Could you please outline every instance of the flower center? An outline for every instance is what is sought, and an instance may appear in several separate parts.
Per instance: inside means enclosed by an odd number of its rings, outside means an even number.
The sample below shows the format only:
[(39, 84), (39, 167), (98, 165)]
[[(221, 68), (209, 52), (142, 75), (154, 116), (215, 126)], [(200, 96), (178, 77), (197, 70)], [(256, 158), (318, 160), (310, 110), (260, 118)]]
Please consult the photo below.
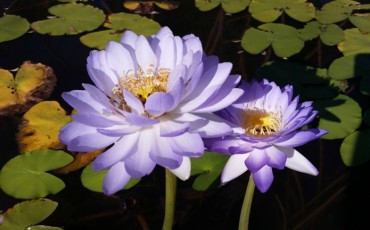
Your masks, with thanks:
[(170, 73), (170, 68), (160, 68), (155, 72), (151, 69), (155, 67), (153, 66), (145, 72), (139, 67), (136, 74), (132, 72), (127, 74), (119, 79), (119, 83), (112, 90), (112, 101), (119, 101), (118, 107), (127, 111), (131, 111), (127, 105), (125, 101), (122, 93), (122, 89), (126, 89), (128, 91), (141, 101), (144, 104), (150, 95), (156, 92), (167, 92), (167, 87), (168, 77)]
[(248, 134), (257, 137), (267, 137), (279, 131), (281, 126), (281, 117), (279, 114), (269, 113), (265, 111), (261, 110), (244, 110), (242, 116), (243, 117), (242, 122), (242, 126), (245, 130), (247, 135)]

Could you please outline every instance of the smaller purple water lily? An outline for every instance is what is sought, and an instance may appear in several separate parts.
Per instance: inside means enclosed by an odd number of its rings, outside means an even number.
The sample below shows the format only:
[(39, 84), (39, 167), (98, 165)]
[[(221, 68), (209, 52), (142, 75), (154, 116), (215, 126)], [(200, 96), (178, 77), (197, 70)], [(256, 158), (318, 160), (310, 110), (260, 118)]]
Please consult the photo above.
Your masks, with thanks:
[(205, 139), (205, 145), (209, 150), (231, 155), (223, 170), (221, 178), (222, 183), (226, 183), (231, 180), (239, 176), (248, 170), (252, 173), (256, 186), (262, 193), (266, 192), (272, 184), (274, 178), (272, 168), (281, 170), (285, 167), (304, 173), (312, 175), (318, 175), (318, 170), (301, 154), (294, 147), (300, 146), (324, 135), (328, 131), (320, 129), (299, 129), (303, 126), (311, 122), (318, 113), (312, 109), (312, 102), (307, 102), (299, 103), (299, 98), (298, 96), (293, 99), (293, 87), (288, 85), (281, 89), (275, 83), (264, 80), (260, 82), (253, 80), (250, 83), (246, 82), (242, 82), (240, 88), (244, 89), (244, 95), (237, 100), (234, 104), (218, 112), (219, 115), (231, 123), (234, 133), (220, 138), (213, 138)]

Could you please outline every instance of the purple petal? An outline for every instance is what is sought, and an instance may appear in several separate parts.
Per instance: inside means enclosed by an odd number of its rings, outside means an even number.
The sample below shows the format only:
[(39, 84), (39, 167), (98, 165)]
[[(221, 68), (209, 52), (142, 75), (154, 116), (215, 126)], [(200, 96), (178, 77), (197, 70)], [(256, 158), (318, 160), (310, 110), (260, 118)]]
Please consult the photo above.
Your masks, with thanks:
[(208, 150), (222, 153), (226, 154), (230, 154), (229, 149), (231, 147), (239, 148), (238, 147), (243, 144), (244, 144), (244, 141), (241, 141), (238, 137), (230, 136), (224, 136), (226, 137), (218, 138), (204, 138), (204, 143)]
[(185, 133), (180, 136), (173, 137), (169, 138), (168, 142), (169, 142), (171, 146), (173, 151), (177, 154), (181, 155), (182, 156), (194, 157), (198, 157), (202, 155), (204, 151), (204, 146), (202, 138), (197, 134)]
[(153, 51), (146, 38), (142, 35), (139, 35), (136, 41), (135, 47), (135, 51), (138, 64), (142, 69), (145, 73), (148, 69), (149, 70), (155, 71), (155, 67), (157, 66), (157, 59)]
[(120, 42), (121, 44), (125, 44), (133, 48), (134, 49), (138, 36), (134, 33), (132, 31), (126, 30), (123, 34), (121, 39)]
[(133, 125), (141, 126), (141, 127), (154, 125), (155, 124), (159, 123), (159, 121), (157, 120), (152, 119), (141, 115), (131, 114), (126, 114), (126, 121)]
[(180, 167), (179, 167), (175, 169), (170, 169), (170, 171), (180, 179), (184, 181), (188, 179), (190, 177), (191, 169), (191, 163), (190, 158), (186, 157), (183, 157), (182, 163), (181, 163)]
[(97, 156), (93, 163), (93, 169), (99, 171), (109, 167), (124, 159), (124, 158), (133, 154), (137, 151), (138, 146), (137, 148), (138, 133), (135, 133), (131, 135), (127, 135), (123, 137), (114, 143), (114, 145), (104, 152)]
[(258, 171), (259, 172), (253, 173), (253, 178), (256, 186), (261, 193), (265, 193), (268, 190), (272, 183), (274, 178), (272, 170), (272, 168), (268, 166), (265, 166)]
[(278, 149), (273, 146), (270, 147), (265, 150), (270, 159), (268, 163), (269, 166), (275, 168), (279, 169), (283, 169), (285, 167), (286, 159), (287, 161), (287, 156), (285, 153)]
[(161, 116), (162, 114), (166, 112), (171, 108), (172, 108), (174, 101), (171, 95), (161, 92), (156, 92), (149, 96), (145, 104), (145, 109), (147, 112), (155, 117)]
[(139, 115), (144, 113), (144, 108), (141, 101), (133, 95), (128, 91), (126, 90), (121, 91), (123, 92), (124, 99), (127, 104), (131, 109), (134, 112)]
[(159, 67), (162, 68), (166, 68), (173, 69), (174, 66), (176, 61), (176, 54), (174, 38), (171, 36), (167, 36), (163, 38), (162, 38), (159, 43), (159, 49), (156, 49), (156, 56), (159, 57)]
[(96, 132), (96, 133), (87, 134), (78, 136), (69, 142), (67, 146), (69, 151), (86, 152), (93, 151), (104, 148), (110, 145), (115, 142), (118, 138), (119, 137), (112, 137), (104, 135), (100, 133)]
[(135, 178), (140, 178), (151, 173), (156, 165), (154, 161), (149, 157), (149, 152), (151, 151), (152, 145), (156, 143), (152, 143), (153, 137), (152, 130), (144, 130), (139, 133), (141, 134), (140, 135), (139, 140), (137, 144), (138, 147), (137, 152), (134, 153), (127, 158), (125, 160), (125, 166), (126, 170), (129, 174), (130, 175)]
[[(210, 113), (200, 113), (202, 114), (197, 114), (192, 116), (199, 116), (200, 119), (191, 122), (189, 132), (194, 132), (198, 133), (204, 138), (210, 138), (223, 136), (232, 133), (232, 129), (231, 128), (225, 121), (225, 120), (214, 114)], [(192, 115), (188, 114), (183, 116), (182, 117), (182, 118), (189, 117)], [(194, 118), (189, 119), (193, 121)]]
[(106, 195), (110, 195), (115, 193), (124, 188), (124, 187), (128, 182), (130, 179), (130, 175), (126, 172), (124, 164), (124, 162), (120, 162), (111, 167), (105, 176), (103, 182), (103, 191)]
[(74, 91), (66, 92), (62, 93), (62, 98), (75, 109), (78, 111), (82, 111), (90, 113), (94, 113), (97, 114), (101, 112), (105, 107), (96, 101), (89, 95), (87, 91), (83, 90), (72, 90)]
[(182, 160), (182, 156), (178, 155), (173, 152), (171, 147), (170, 144), (170, 140), (165, 140), (169, 138), (162, 137), (158, 137), (154, 136), (153, 139), (153, 143), (150, 151), (149, 154), (152, 160), (156, 163), (166, 168), (173, 169), (178, 168), (181, 164)]
[(189, 130), (189, 124), (187, 123), (179, 123), (171, 121), (166, 119), (167, 120), (162, 121), (159, 123), (160, 127), (160, 136), (165, 137), (171, 137), (180, 135)]
[(71, 116), (71, 117), (73, 120), (78, 122), (84, 124), (95, 127), (107, 127), (120, 124), (120, 122), (108, 119), (107, 118), (107, 117), (101, 115), (90, 113), (78, 113)]
[(227, 162), (223, 170), (221, 177), (221, 183), (224, 184), (232, 180), (246, 172), (248, 169), (244, 163), (249, 154), (235, 154), (237, 155), (232, 155)]
[(124, 76), (129, 70), (133, 71), (135, 68), (130, 52), (119, 43), (111, 41), (106, 47), (106, 55), (107, 65), (115, 72), (117, 76)]
[(292, 148), (278, 147), (277, 148), (286, 153), (288, 157), (285, 165), (286, 167), (296, 171), (316, 176), (319, 173), (315, 166), (309, 161), (300, 153), (296, 150)]
[(259, 170), (266, 165), (269, 161), (269, 157), (266, 155), (265, 150), (254, 149), (254, 150), (250, 152), (248, 157), (245, 161), (245, 163), (248, 169), (253, 173), (257, 172)]
[(323, 135), (327, 133), (327, 131), (326, 130), (316, 129), (305, 129), (307, 130), (303, 130), (295, 132), (290, 133), (276, 140), (274, 144), (278, 146), (289, 147), (295, 147), (300, 146), (318, 138)]

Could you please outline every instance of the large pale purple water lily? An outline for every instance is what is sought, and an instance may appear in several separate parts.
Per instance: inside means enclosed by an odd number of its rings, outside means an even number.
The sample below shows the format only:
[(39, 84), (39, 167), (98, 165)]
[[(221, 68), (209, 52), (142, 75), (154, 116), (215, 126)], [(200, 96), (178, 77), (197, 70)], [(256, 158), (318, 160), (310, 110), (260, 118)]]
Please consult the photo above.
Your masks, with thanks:
[(231, 133), (232, 129), (213, 113), (230, 105), (242, 95), (242, 90), (236, 87), (240, 80), (240, 75), (230, 75), (232, 63), (219, 63), (218, 57), (205, 55), (199, 38), (193, 35), (187, 35), (182, 38), (174, 35), (168, 27), (163, 27), (157, 34), (146, 38), (129, 31), (125, 31), (120, 42), (109, 42), (104, 50), (91, 52), (87, 60), (87, 70), (95, 86), (88, 84), (83, 84), (84, 89), (63, 93), (62, 97), (78, 112), (72, 116), (74, 121), (61, 128), (59, 137), (69, 150), (85, 152), (103, 148), (107, 149), (93, 161), (93, 170), (109, 169), (104, 179), (103, 186), (104, 193), (111, 194), (123, 188), (131, 177), (140, 178), (151, 173), (157, 164), (168, 169), (182, 180), (186, 180), (190, 175), (190, 157), (201, 157), (204, 151), (204, 144), (202, 138), (216, 137)]
[(263, 193), (267, 191), (273, 182), (273, 168), (282, 169), (286, 167), (304, 173), (312, 175), (318, 175), (318, 171), (313, 164), (294, 148), (318, 138), (328, 132), (320, 129), (301, 129), (301, 127), (311, 122), (318, 113), (312, 109), (312, 102), (307, 102), (299, 103), (299, 97), (293, 98), (293, 87), (288, 85), (281, 89), (274, 82), (270, 82), (264, 79), (261, 83), (255, 80), (249, 82), (242, 82), (240, 87), (245, 91), (244, 95), (229, 107), (218, 112), (219, 115), (229, 121), (234, 130), (234, 133), (221, 138), (211, 138), (204, 141), (209, 150), (231, 155), (223, 170), (221, 177), (222, 183), (226, 183), (241, 175), (248, 170), (252, 173), (256, 186)]

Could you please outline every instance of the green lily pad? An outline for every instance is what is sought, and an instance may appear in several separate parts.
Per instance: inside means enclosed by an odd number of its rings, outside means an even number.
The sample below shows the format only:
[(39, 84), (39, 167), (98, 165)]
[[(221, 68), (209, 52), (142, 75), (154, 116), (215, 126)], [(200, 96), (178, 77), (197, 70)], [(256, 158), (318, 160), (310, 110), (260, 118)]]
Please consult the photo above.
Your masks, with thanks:
[(318, 127), (323, 129), (328, 130), (329, 133), (320, 138), (331, 140), (343, 138), (357, 130), (360, 127), (362, 120), (361, 108), (357, 102), (351, 98), (345, 95), (339, 95), (333, 99), (327, 100), (319, 100), (315, 101), (313, 105), (315, 109), (319, 111), (319, 115), (320, 119), (319, 122)]
[(247, 7), (250, 3), (250, 0), (221, 0), (221, 5), (225, 12), (230, 13), (237, 13), (242, 11), (247, 8)]
[(299, 36), (298, 30), (295, 28), (284, 24), (270, 23), (259, 25), (258, 29), (251, 28), (247, 30), (244, 34), (242, 38), (241, 44), (244, 49), (248, 52), (254, 54), (260, 53), (270, 45), (271, 45), (276, 55), (283, 58), (285, 57), (289, 57), (295, 54), (299, 53), (304, 46), (304, 42)]
[(202, 157), (198, 158), (191, 158), (192, 169), (191, 170), (191, 175), (196, 175), (200, 174), (195, 180), (192, 187), (196, 190), (200, 191), (204, 191), (208, 189), (211, 185), (220, 175), (229, 157), (228, 156), (212, 152), (205, 152)]
[(360, 165), (370, 160), (370, 151), (369, 153), (370, 144), (369, 139), (370, 141), (370, 129), (365, 129), (367, 130), (357, 131), (348, 135), (343, 141), (340, 147), (340, 153), (342, 160), (346, 166), (352, 167)]
[(249, 7), (249, 11), (253, 18), (262, 22), (273, 22), (280, 17), (283, 12), (284, 12), (292, 18), (298, 21), (303, 22), (307, 22), (315, 17), (315, 8), (312, 3), (307, 2), (304, 0), (281, 0), (277, 1), (265, 0), (252, 0)]
[(344, 32), (345, 40), (342, 42), (338, 44), (338, 49), (342, 52), (343, 52), (344, 56), (347, 56), (359, 54), (369, 54), (370, 52), (370, 34), (361, 32), (358, 28), (353, 28), (351, 29), (344, 30)]
[(364, 14), (354, 14), (349, 17), (350, 22), (354, 25), (359, 29), (364, 32), (370, 32), (370, 14), (368, 13)]
[(350, 17), (351, 14), (353, 10), (358, 8), (360, 4), (360, 3), (355, 1), (349, 0), (338, 0), (336, 1), (332, 1), (324, 5), (321, 9), (316, 12), (316, 18), (320, 23), (325, 24), (331, 24), (335, 23), (340, 22)]
[(51, 200), (42, 198), (43, 199), (28, 200), (17, 204), (12, 208), (8, 209), (4, 214), (4, 222), (0, 224), (0, 230), (35, 230), (39, 229), (48, 230), (62, 230), (62, 228), (40, 225), (34, 225), (39, 223), (45, 219), (51, 214), (52, 214), (58, 205), (58, 203)]
[(319, 36), (322, 42), (326, 45), (331, 46), (335, 45), (344, 40), (344, 33), (343, 31), (338, 25), (334, 24), (325, 25), (321, 24), (317, 21), (314, 21), (307, 23), (303, 29), (299, 30), (299, 37), (305, 41), (311, 40)]
[(30, 199), (40, 197), (44, 197), (49, 194), (55, 194), (62, 190), (65, 186), (64, 182), (62, 180), (47, 172), (48, 171), (62, 167), (73, 161), (73, 157), (69, 154), (62, 151), (47, 150), (37, 150), (14, 157), (5, 164), (0, 172), (0, 186), (3, 191), (10, 196), (21, 199)]
[(215, 8), (220, 4), (222, 0), (195, 0), (195, 6), (201, 11), (209, 11)]
[(0, 18), (0, 42), (2, 42), (12, 40), (17, 38), (21, 36), (27, 32), (29, 30), (30, 26), (29, 22), (26, 19), (16, 15), (5, 15), (1, 17)]
[(59, 35), (65, 35), (63, 34), (71, 35), (93, 30), (99, 27), (104, 21), (106, 17), (102, 10), (93, 7), (89, 5), (70, 3), (66, 4), (59, 4), (48, 9), (50, 13), (57, 17), (44, 20), (34, 22), (30, 25), (35, 31), (42, 34)]
[(103, 30), (101, 31), (89, 33), (80, 37), (80, 39), (81, 43), (82, 43), (88, 47), (93, 48), (95, 48), (101, 50), (105, 49), (106, 46), (109, 41), (114, 41), (119, 42), (122, 36), (122, 32), (118, 32), (117, 30)]
[(370, 73), (370, 54), (365, 55), (365, 54), (361, 55), (352, 55), (341, 57), (333, 61), (329, 67), (328, 71), (331, 78), (338, 80), (344, 80), (349, 79), (360, 76)]
[[(83, 186), (88, 189), (95, 192), (102, 192), (103, 182), (105, 176), (109, 169), (100, 171), (94, 171), (92, 168), (92, 164), (89, 164), (89, 165), (85, 167), (81, 175), (81, 181)], [(124, 188), (122, 189), (128, 189), (134, 186), (138, 183), (139, 183), (141, 179), (139, 178), (131, 178)]]

